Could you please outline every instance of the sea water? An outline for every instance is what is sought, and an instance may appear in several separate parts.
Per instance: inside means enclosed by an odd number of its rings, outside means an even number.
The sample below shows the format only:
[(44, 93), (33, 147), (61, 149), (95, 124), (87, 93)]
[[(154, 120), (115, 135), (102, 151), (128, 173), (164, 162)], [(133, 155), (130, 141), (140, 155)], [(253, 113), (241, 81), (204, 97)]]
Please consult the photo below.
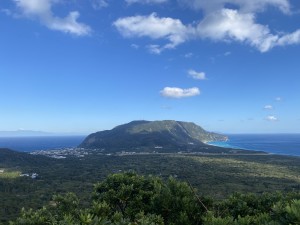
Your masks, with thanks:
[[(229, 139), (227, 142), (210, 142), (209, 144), (218, 146), (223, 147), (236, 148), (250, 150), (264, 151), (269, 153), (287, 155), (300, 156), (300, 134), (232, 134), (228, 135)], [(29, 152), (37, 150), (45, 150), (76, 147), (83, 141), (86, 136), (64, 136), (54, 137), (0, 137), (0, 148), (9, 148), (13, 150)]]
[(76, 147), (83, 141), (86, 136), (58, 136), (56, 137), (52, 136), (49, 136), (45, 137), (0, 137), (0, 148), (7, 148), (18, 151), (29, 152), (37, 150), (49, 150), (53, 149), (70, 148)]
[(249, 150), (253, 150), (262, 151), (275, 154), (289, 155), (296, 156), (300, 156), (300, 134), (232, 134), (228, 135), (229, 139), (227, 142), (210, 142), (209, 144), (218, 146), (223, 147), (236, 148)]

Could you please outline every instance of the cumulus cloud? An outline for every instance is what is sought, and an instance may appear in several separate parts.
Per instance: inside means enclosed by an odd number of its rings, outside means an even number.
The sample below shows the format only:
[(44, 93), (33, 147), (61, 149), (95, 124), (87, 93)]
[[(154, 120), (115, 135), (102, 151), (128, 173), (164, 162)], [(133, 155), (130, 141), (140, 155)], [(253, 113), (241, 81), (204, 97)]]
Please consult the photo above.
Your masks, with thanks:
[(198, 72), (194, 70), (193, 71), (192, 69), (188, 71), (188, 75), (194, 79), (201, 80), (205, 80), (206, 78), (206, 74), (203, 72)]
[(284, 35), (278, 39), (277, 44), (279, 46), (292, 45), (296, 44), (300, 44), (300, 29), (299, 29), (294, 32), (289, 34)]
[(255, 18), (254, 14), (250, 13), (240, 13), (236, 10), (230, 9), (223, 9), (209, 15), (199, 23), (196, 29), (196, 35), (201, 38), (206, 38), (211, 39), (217, 41), (235, 41), (247, 43), (256, 48), (262, 52), (266, 52), (273, 47), (278, 39), (278, 36), (271, 34), (268, 27), (260, 24), (255, 23)]
[(171, 49), (184, 42), (188, 39), (189, 31), (189, 27), (183, 25), (180, 20), (167, 17), (161, 17), (163, 18), (158, 17), (156, 13), (153, 13), (147, 16), (134, 16), (130, 17), (120, 18), (113, 23), (113, 24), (121, 34), (125, 37), (148, 37), (152, 39), (164, 39), (168, 41), (168, 43), (162, 46), (156, 45), (154, 49), (157, 53), (162, 51), (165, 49)]
[(168, 0), (124, 0), (129, 4), (137, 3), (146, 4), (158, 4), (168, 2)]
[[(148, 16), (138, 16), (119, 18), (114, 24), (122, 35), (128, 37), (148, 37), (154, 39), (164, 39), (169, 41), (169, 43), (156, 48), (158, 53), (166, 49), (172, 49), (179, 45), (192, 39), (207, 39), (220, 42), (238, 42), (249, 45), (257, 49), (261, 52), (266, 52), (277, 46), (282, 46), (300, 44), (300, 29), (290, 33), (284, 32), (272, 32), (267, 24), (262, 24), (258, 23), (256, 17), (258, 13), (262, 13), (269, 5), (279, 9), (283, 13), (288, 15), (291, 11), (291, 6), (288, 0), (253, 0), (249, 1), (241, 0), (179, 0), (179, 2), (189, 5), (192, 9), (199, 9), (204, 12), (203, 17), (198, 23), (188, 24), (184, 24), (178, 19), (167, 17), (159, 17), (154, 12)], [(134, 2), (150, 2), (148, 1), (126, 0)]]
[(13, 0), (18, 8), (21, 12), (23, 16), (37, 20), (50, 29), (59, 31), (76, 35), (80, 36), (89, 35), (91, 31), (91, 29), (88, 25), (81, 23), (77, 21), (80, 15), (79, 12), (75, 11), (70, 12), (66, 17), (62, 18), (55, 16), (52, 11), (52, 5), (60, 1), (58, 0)]
[(264, 109), (268, 110), (272, 110), (273, 108), (273, 106), (271, 105), (266, 105), (265, 104)]
[(164, 89), (160, 91), (160, 93), (163, 97), (174, 98), (180, 98), (191, 97), (195, 96), (200, 95), (200, 91), (199, 88), (196, 87), (185, 89), (180, 88), (176, 87), (165, 87)]

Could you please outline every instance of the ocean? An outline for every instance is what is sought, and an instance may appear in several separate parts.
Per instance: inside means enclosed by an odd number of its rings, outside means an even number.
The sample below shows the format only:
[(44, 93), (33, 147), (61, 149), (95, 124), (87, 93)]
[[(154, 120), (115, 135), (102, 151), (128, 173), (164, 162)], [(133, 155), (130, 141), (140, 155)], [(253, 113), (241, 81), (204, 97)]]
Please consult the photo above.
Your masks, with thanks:
[(83, 141), (86, 136), (48, 136), (44, 137), (0, 137), (0, 148), (8, 148), (13, 150), (25, 152), (29, 152), (37, 150), (47, 150), (54, 149), (67, 148), (76, 147)]
[(285, 155), (300, 156), (300, 134), (232, 134), (228, 135), (229, 139), (227, 142), (210, 142), (209, 144), (222, 147), (238, 148), (240, 149), (253, 150), (262, 151), (275, 154)]
[[(232, 134), (228, 135), (229, 139), (227, 142), (211, 142), (208, 144), (224, 147), (237, 148), (249, 150), (265, 151), (266, 152), (276, 154), (287, 155), (300, 156), (300, 134)], [(0, 137), (0, 148), (9, 148), (18, 151), (29, 152), (37, 150), (46, 150), (55, 149), (76, 147), (83, 141), (86, 136), (60, 136), (54, 137)]]

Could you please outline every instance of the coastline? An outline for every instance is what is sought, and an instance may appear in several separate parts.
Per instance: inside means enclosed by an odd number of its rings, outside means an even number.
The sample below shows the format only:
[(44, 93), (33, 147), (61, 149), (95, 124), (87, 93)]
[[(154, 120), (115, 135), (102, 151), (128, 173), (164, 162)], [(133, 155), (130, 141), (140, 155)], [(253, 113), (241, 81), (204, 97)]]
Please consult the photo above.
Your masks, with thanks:
[[(269, 154), (273, 155), (294, 156), (300, 157), (300, 134), (289, 134), (291, 135), (283, 134), (284, 135), (277, 134), (273, 135), (269, 134), (230, 134), (228, 136), (228, 140), (207, 142), (208, 141), (204, 142), (206, 145), (229, 149), (233, 149), (247, 151)], [(13, 149), (17, 151), (24, 152), (29, 152), (41, 150), (57, 149), (66, 148), (72, 148), (77, 147), (79, 143), (83, 140), (84, 136), (68, 136), (64, 137), (61, 136), (57, 137), (30, 137), (0, 138), (0, 146), (4, 148), (8, 148)]]
[(230, 134), (228, 141), (220, 141), (206, 142), (205, 144), (218, 147), (225, 148), (238, 149), (248, 151), (256, 151), (263, 152), (267, 153), (271, 155), (278, 155), (287, 156), (300, 157), (300, 134), (293, 134), (289, 135), (285, 134), (281, 135), (282, 134)]
[(227, 145), (217, 144), (215, 144), (220, 142), (206, 142), (205, 144), (216, 147), (218, 147), (226, 149), (234, 149), (238, 150), (255, 152), (260, 153), (266, 155), (280, 155), (278, 154), (272, 153), (261, 150), (249, 149), (243, 148), (236, 146)]

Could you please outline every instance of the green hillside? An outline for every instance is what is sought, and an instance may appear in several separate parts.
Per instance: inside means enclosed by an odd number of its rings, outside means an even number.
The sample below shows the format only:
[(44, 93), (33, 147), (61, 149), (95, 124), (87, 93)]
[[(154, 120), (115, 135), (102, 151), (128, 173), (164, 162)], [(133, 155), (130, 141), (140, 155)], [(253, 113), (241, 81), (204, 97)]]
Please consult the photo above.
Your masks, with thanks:
[(89, 135), (80, 146), (84, 148), (97, 148), (120, 149), (124, 149), (128, 150), (147, 147), (152, 147), (172, 148), (177, 150), (180, 149), (185, 151), (189, 147), (194, 147), (204, 146), (204, 142), (215, 141), (223, 141), (228, 140), (226, 136), (206, 131), (202, 128), (194, 123), (169, 120), (163, 121), (135, 121), (122, 125), (118, 126), (111, 130), (102, 131)]

